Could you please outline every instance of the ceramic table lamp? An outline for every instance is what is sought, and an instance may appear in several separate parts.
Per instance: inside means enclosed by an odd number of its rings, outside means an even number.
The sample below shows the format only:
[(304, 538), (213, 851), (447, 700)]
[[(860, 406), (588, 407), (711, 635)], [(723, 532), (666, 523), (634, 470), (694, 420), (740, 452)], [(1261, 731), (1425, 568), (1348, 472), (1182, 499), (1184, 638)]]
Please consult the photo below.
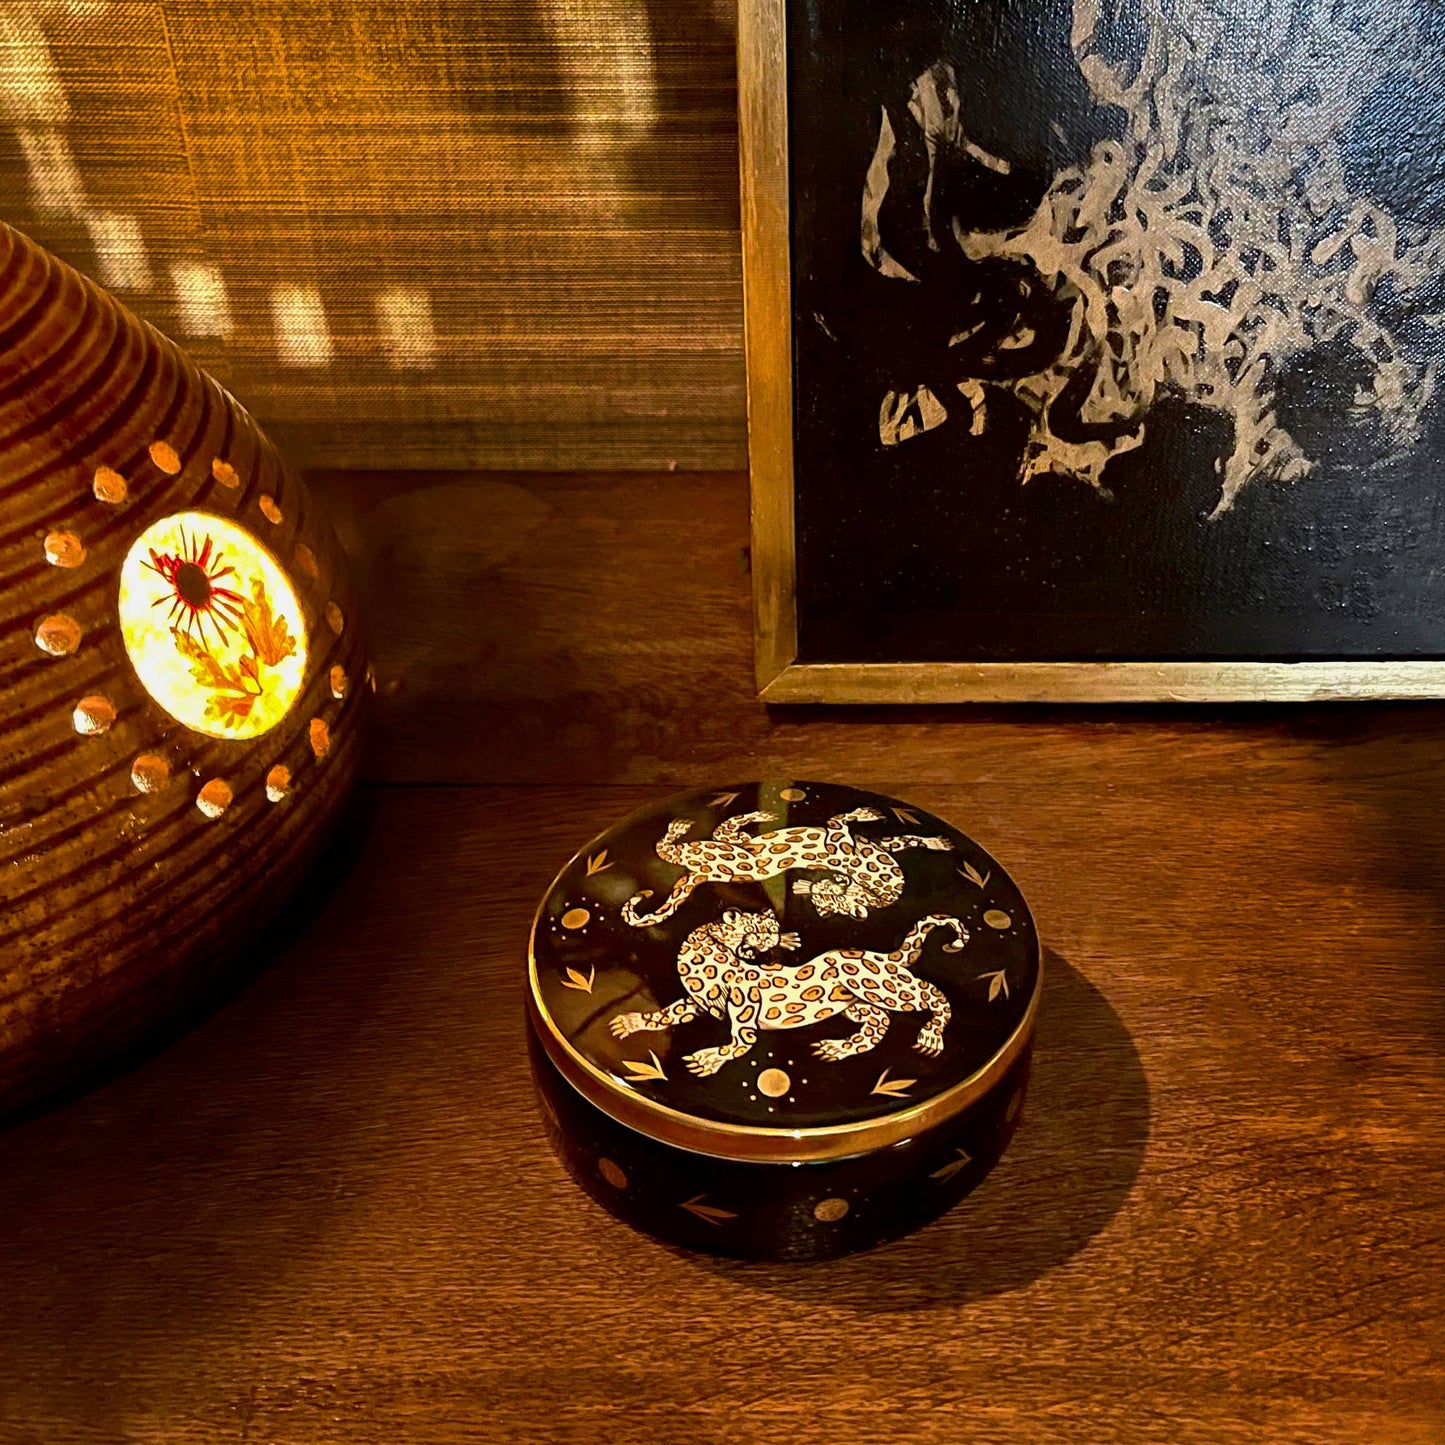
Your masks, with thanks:
[(358, 721), (367, 668), (342, 553), (315, 505), (244, 410), (173, 345), (90, 282), (13, 230), (0, 225), (0, 1116), (45, 1094), (129, 1042), (205, 984), (286, 897), (336, 815), (358, 759)]

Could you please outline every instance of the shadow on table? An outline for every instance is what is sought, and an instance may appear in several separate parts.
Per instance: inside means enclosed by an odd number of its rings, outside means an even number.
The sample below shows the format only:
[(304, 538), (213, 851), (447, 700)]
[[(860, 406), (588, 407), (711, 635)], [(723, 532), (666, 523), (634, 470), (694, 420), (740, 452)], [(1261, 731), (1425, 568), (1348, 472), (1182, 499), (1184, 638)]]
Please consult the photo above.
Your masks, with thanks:
[(378, 805), (373, 791), (355, 788), (328, 831), (317, 854), (283, 906), (244, 946), (214, 965), (214, 975), (191, 997), (160, 1017), (130, 1043), (101, 1057), (96, 1063), (79, 1066), (69, 1082), (0, 1117), (0, 1139), (11, 1128), (61, 1110), (155, 1058), (240, 996), (283, 954), (311, 931), (355, 868), (370, 835)]
[(734, 1282), (813, 1304), (886, 1312), (952, 1306), (1022, 1287), (1071, 1259), (1110, 1223), (1127, 1198), (1142, 1161), (1149, 1130), (1149, 1093), (1142, 1062), (1126, 1027), (1102, 994), (1058, 954), (1046, 952), (1045, 993), (1041, 1004), (1032, 1080), (1023, 1121), (1007, 1154), (976, 1192), (940, 1220), (908, 1238), (873, 1251), (818, 1265), (761, 1265), (687, 1257), (728, 1275)]

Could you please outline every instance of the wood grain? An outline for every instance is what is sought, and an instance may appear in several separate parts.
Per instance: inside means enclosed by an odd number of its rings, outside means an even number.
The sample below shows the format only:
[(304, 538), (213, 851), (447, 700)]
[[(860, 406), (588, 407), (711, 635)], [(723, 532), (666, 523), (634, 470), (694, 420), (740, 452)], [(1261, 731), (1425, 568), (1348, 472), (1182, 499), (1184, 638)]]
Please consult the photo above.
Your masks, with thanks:
[[(1434, 707), (1007, 712), (767, 709), (752, 700), (742, 478), (319, 477), (320, 489), (355, 499), (341, 521), (368, 596), (391, 695), (364, 799), (268, 970), (187, 1036), (82, 1100), (0, 1135), (0, 1441), (22, 1445), (391, 1445), (485, 1441), (830, 1442), (1433, 1442), (1445, 1435), (1445, 1108), (1444, 714)], [(522, 965), (531, 910), (559, 864), (592, 834), (669, 787), (764, 772), (858, 780), (937, 810), (995, 852), (1029, 896), (1050, 952), (1033, 1086), (1020, 1134), (984, 1188), (939, 1224), (874, 1254), (801, 1269), (724, 1263), (675, 1254), (614, 1224), (563, 1176), (533, 1111), (522, 1038)]]
[(272, 970), (170, 1052), (66, 1110), (0, 1137), (2, 1439), (55, 1441), (298, 1442), (593, 1441), (619, 1430), (654, 1441), (1058, 1439), (1352, 1441), (1438, 1439), (1445, 1415), (1439, 1280), (1444, 1277), (1439, 954), (1445, 939), (1430, 866), (1442, 843), (1436, 792), (1418, 775), (1360, 787), (1307, 787), (1303, 778), (1237, 787), (1124, 779), (1114, 790), (1003, 789), (908, 783), (907, 793), (979, 835), (1016, 872), (1053, 944), (1031, 1100), (1019, 1138), (981, 1192), (938, 1225), (878, 1253), (808, 1269), (724, 1264), (676, 1255), (606, 1219), (549, 1158), (529, 1097), (518, 998), (527, 915), (553, 869), (578, 840), (654, 794), (648, 788), (395, 789), (378, 795), (355, 868)]
[[(325, 834), (357, 766), (366, 661), (360, 617), (340, 549), (305, 489), (238, 406), (179, 351), (71, 269), (0, 224), (0, 597), (0, 1116), (93, 1065), (95, 1057), (125, 1043), (214, 975), (250, 928), (275, 911)], [(140, 683), (121, 633), (118, 606), (122, 562), (150, 523), (197, 507), (267, 546), (292, 578), (299, 606), (292, 619), (312, 640), (291, 713), (255, 741), (201, 735), (168, 714)], [(278, 807), (266, 799), (265, 776), (278, 764), (295, 774), (294, 796)], [(330, 728), (333, 743), (323, 762), (308, 739), (313, 718)], [(199, 810), (218, 791), (228, 805), (216, 820)], [(329, 681), (333, 667), (345, 673), (344, 700)], [(150, 773), (144, 789), (135, 780), (140, 758)], [(339, 607), (340, 633), (325, 619)], [(229, 486), (212, 472), (219, 459)]]

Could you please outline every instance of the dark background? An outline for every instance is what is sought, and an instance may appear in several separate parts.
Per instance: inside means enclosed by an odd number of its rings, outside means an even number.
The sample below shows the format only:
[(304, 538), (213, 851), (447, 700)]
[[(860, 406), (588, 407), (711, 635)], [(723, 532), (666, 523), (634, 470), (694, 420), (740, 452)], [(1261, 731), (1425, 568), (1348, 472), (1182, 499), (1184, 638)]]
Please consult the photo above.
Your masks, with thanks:
[[(1083, 160), (1096, 140), (1122, 133), (1121, 112), (1095, 104), (1070, 52), (1066, 0), (986, 0), (879, 7), (853, 0), (816, 0), (790, 7), (790, 109), (792, 177), (799, 656), (804, 661), (1158, 658), (1429, 657), (1445, 653), (1445, 535), (1436, 479), (1445, 439), (1438, 397), (1414, 453), (1382, 465), (1378, 444), (1342, 419), (1361, 376), (1348, 357), (1315, 350), (1280, 383), (1280, 418), (1316, 465), (1303, 482), (1249, 484), (1228, 513), (1207, 521), (1220, 495), (1216, 464), (1231, 448), (1231, 422), (1220, 414), (1166, 399), (1149, 414), (1144, 445), (1110, 463), (1107, 500), (1082, 482), (1047, 475), (1022, 488), (1016, 478), (1029, 420), (1023, 405), (991, 387), (987, 431), (977, 438), (955, 420), (889, 449), (878, 443), (878, 407), (886, 390), (911, 391), (926, 381), (944, 399), (963, 372), (945, 370), (947, 336), (979, 315), (969, 298), (990, 279), (956, 250), (930, 254), (889, 206), (914, 206), (927, 159), (905, 111), (912, 79), (941, 57), (954, 61), (968, 134), (1014, 166), (1007, 178), (970, 166), (949, 175), (951, 213), (976, 218), (980, 230), (1024, 222), (1061, 166)], [(1440, 223), (1445, 79), (1438, 73), (1392, 78), (1375, 93), (1344, 139), (1351, 188), (1380, 198), (1399, 218)], [(887, 246), (924, 284), (884, 279), (865, 262), (859, 244), (859, 204), (885, 104), (899, 142), (882, 221)], [(1013, 357), (1016, 375), (1044, 368), (1063, 334), (1061, 310), (1031, 316), (1039, 341)], [(1445, 37), (1439, 6), (1425, 5), (1419, 22)]]

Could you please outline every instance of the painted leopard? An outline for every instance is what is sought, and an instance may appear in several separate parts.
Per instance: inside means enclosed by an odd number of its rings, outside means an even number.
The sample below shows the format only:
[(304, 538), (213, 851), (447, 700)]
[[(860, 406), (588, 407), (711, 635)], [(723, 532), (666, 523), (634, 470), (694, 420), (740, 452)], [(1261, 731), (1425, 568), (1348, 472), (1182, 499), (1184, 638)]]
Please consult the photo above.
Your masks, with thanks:
[(638, 906), (653, 895), (650, 890), (640, 892), (624, 905), (621, 915), (630, 926), (649, 926), (665, 920), (704, 882), (764, 881), (793, 870), (817, 870), (827, 875), (819, 879), (795, 881), (794, 892), (810, 894), (818, 914), (866, 918), (870, 909), (894, 904), (903, 893), (905, 874), (893, 854), (916, 847), (947, 852), (954, 846), (946, 837), (911, 835), (869, 838), (851, 832), (850, 823), (881, 821), (884, 814), (866, 806), (833, 816), (823, 825), (787, 827), (755, 835), (742, 831), (749, 824), (777, 822), (775, 815), (756, 811), (729, 818), (716, 826), (710, 838), (681, 841), (694, 825), (689, 818), (671, 822), (654, 850), (660, 858), (685, 870), (664, 902), (651, 913), (639, 913)]
[(959, 952), (969, 940), (968, 931), (956, 917), (933, 914), (918, 921), (894, 951), (830, 950), (800, 965), (767, 964), (759, 960), (776, 948), (794, 949), (800, 944), (796, 934), (780, 934), (778, 920), (771, 912), (749, 913), (729, 909), (720, 921), (700, 926), (689, 934), (678, 955), (677, 971), (687, 995), (655, 1013), (620, 1013), (610, 1024), (612, 1034), (619, 1039), (638, 1032), (670, 1029), (704, 1013), (729, 1021), (732, 1035), (726, 1044), (701, 1049), (685, 1057), (687, 1069), (700, 1076), (712, 1075), (726, 1063), (746, 1056), (760, 1032), (804, 1027), (842, 1014), (859, 1025), (857, 1032), (842, 1039), (825, 1039), (812, 1046), (819, 1057), (832, 1062), (869, 1051), (881, 1041), (890, 1025), (890, 1012), (926, 1011), (930, 1014), (914, 1045), (930, 1057), (940, 1053), (952, 1009), (941, 989), (911, 972), (932, 929), (951, 928), (957, 940), (944, 945), (945, 952)]

